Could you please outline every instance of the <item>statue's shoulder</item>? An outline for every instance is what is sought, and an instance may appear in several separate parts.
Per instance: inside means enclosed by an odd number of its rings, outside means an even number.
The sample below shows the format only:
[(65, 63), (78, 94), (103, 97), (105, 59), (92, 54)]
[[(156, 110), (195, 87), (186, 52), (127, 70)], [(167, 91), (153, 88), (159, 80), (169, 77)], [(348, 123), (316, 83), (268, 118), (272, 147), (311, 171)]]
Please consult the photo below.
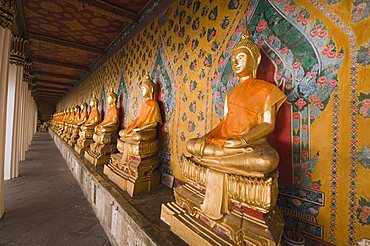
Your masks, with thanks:
[(153, 99), (149, 99), (148, 101), (147, 99), (145, 103), (149, 106), (151, 107), (154, 106), (158, 105), (158, 102), (157, 101)]
[(276, 88), (276, 85), (267, 81), (259, 79), (255, 79), (253, 86), (253, 90), (255, 93), (259, 93), (268, 94), (272, 91), (275, 86)]

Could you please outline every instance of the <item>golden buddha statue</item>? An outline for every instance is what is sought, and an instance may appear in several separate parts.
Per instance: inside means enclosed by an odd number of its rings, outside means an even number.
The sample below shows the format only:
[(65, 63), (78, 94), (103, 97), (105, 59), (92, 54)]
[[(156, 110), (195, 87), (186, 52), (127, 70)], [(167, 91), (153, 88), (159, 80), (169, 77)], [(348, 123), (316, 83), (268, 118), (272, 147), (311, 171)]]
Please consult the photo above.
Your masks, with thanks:
[(63, 119), (63, 126), (64, 124), (63, 130), (60, 136), (63, 140), (65, 138), (67, 133), (68, 133), (68, 126), (71, 119), (72, 110), (71, 108), (67, 108), (65, 116)]
[(81, 124), (81, 129), (79, 133), (79, 138), (75, 146), (75, 151), (80, 154), (83, 155), (86, 149), (94, 142), (93, 140), (94, 128), (99, 124), (100, 120), (100, 114), (97, 108), (98, 106), (98, 100), (97, 98), (93, 96), (90, 101), (90, 105), (91, 109), (88, 118), (82, 126)]
[(147, 192), (160, 182), (160, 173), (158, 169), (160, 162), (158, 156), (158, 145), (157, 128), (158, 124), (162, 124), (162, 119), (158, 103), (153, 97), (156, 85), (147, 75), (141, 85), (142, 95), (146, 100), (140, 108), (138, 117), (125, 129), (119, 132), (120, 139), (118, 140), (117, 147), (120, 153), (112, 155), (109, 164), (104, 166), (104, 173), (114, 182), (124, 190), (125, 190), (132, 196), (139, 193)]
[(68, 143), (69, 143), (73, 135), (74, 127), (77, 121), (79, 120), (80, 116), (80, 109), (79, 105), (77, 105), (73, 108), (73, 112), (70, 118), (68, 126), (68, 132), (65, 137), (65, 141)]
[(69, 145), (73, 147), (76, 143), (77, 139), (79, 138), (79, 134), (81, 126), (82, 125), (86, 122), (88, 115), (87, 108), (87, 104), (84, 102), (83, 102), (80, 107), (81, 111), (82, 111), (80, 115), (80, 113), (76, 114), (75, 119), (73, 126), (73, 129), (72, 134), (69, 141), (68, 142)]
[[(186, 158), (186, 162), (182, 168), (183, 174), (190, 182), (174, 189), (176, 204), (162, 206), (162, 219), (169, 223), (176, 213), (172, 206), (178, 206), (180, 211), (189, 214), (196, 220), (207, 221), (210, 231), (216, 229), (231, 240), (224, 243), (267, 245), (279, 245), (284, 224), (282, 216), (276, 205), (278, 190), (277, 184), (279, 155), (267, 142), (267, 137), (274, 131), (276, 115), (286, 96), (274, 84), (255, 78), (261, 58), (261, 54), (259, 48), (250, 38), (248, 29), (245, 30), (240, 41), (232, 52), (232, 69), (239, 79), (239, 84), (227, 92), (225, 99), (224, 116), (219, 124), (209, 132), (200, 138), (190, 139), (187, 144), (187, 150), (192, 156)], [(191, 235), (180, 228), (176, 233), (191, 243)], [(187, 222), (183, 222), (181, 226), (171, 224), (171, 228), (179, 228)], [(215, 236), (214, 239), (221, 240), (219, 236)]]
[(59, 115), (56, 123), (55, 130), (58, 136), (59, 134), (59, 137), (62, 133), (64, 126), (64, 120), (63, 122), (66, 112), (66, 110), (63, 110), (65, 111), (58, 113), (61, 115)]
[(116, 105), (117, 101), (117, 95), (112, 91), (108, 95), (108, 110), (103, 121), (99, 124), (95, 126), (93, 138), (94, 142), (90, 145), (90, 149), (84, 155), (87, 160), (94, 165), (101, 167), (105, 164), (109, 162), (110, 154), (115, 153), (115, 143), (117, 138), (118, 124), (118, 109)]

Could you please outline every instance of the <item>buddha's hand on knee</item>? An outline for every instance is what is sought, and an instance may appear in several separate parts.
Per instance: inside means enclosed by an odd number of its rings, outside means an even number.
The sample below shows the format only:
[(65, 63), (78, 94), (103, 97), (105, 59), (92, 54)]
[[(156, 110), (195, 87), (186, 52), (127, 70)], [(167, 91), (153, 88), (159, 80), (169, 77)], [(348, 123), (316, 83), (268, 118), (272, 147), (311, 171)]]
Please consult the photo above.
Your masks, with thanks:
[(225, 140), (224, 147), (225, 148), (243, 148), (248, 146), (249, 145), (245, 139), (240, 137), (235, 137), (237, 138), (232, 138)]
[(119, 136), (122, 137), (126, 136), (127, 132), (127, 131), (128, 130), (124, 129), (120, 131), (119, 132)]

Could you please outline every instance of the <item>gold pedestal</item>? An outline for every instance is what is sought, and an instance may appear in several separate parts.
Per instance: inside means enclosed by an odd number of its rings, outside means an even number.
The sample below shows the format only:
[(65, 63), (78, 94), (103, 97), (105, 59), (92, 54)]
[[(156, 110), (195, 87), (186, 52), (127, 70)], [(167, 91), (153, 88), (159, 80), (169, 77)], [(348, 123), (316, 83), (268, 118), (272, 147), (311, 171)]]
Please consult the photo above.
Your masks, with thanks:
[(226, 174), (226, 181), (228, 205), (228, 212), (224, 214), (219, 220), (211, 219), (202, 209), (202, 205), (205, 200), (205, 195), (207, 187), (208, 170), (205, 168), (190, 161), (183, 166), (182, 172), (188, 179), (188, 183), (184, 185), (174, 188), (175, 202), (162, 205), (161, 219), (170, 225), (172, 231), (191, 245), (256, 245), (267, 246), (280, 245), (280, 242), (284, 224), (283, 216), (276, 205), (278, 190), (277, 182), (278, 178), (278, 172), (276, 171), (264, 177), (250, 177)]
[[(151, 141), (141, 142), (140, 141), (134, 142), (125, 142), (118, 140), (117, 148), (122, 152), (111, 156), (110, 163), (104, 166), (104, 174), (108, 176), (108, 178), (119, 186), (123, 190), (127, 191), (131, 197), (138, 194), (148, 192), (154, 187), (160, 183), (160, 173), (159, 169), (160, 161), (158, 155), (158, 141), (155, 139)], [(125, 149), (127, 147), (128, 156), (123, 157)]]
[(72, 147), (76, 144), (77, 140), (79, 137), (79, 133), (80, 127), (76, 125), (73, 125), (72, 128), (72, 133), (69, 139), (68, 144)]
[(276, 208), (262, 218), (258, 218), (245, 212), (236, 211), (232, 211), (219, 221), (213, 221), (200, 212), (192, 216), (188, 211), (181, 207), (177, 203), (173, 202), (172, 203), (162, 204), (161, 215), (161, 220), (165, 222), (170, 226), (172, 231), (190, 245), (246, 245), (271, 246), (280, 245), (280, 241), (281, 233), (274, 233), (274, 231), (282, 231), (284, 226), (282, 215), (278, 208)]
[(116, 134), (110, 133), (101, 133), (100, 135), (94, 134), (93, 139), (94, 139), (94, 143), (90, 145), (90, 148), (85, 152), (84, 156), (86, 160), (87, 160), (93, 165), (97, 168), (102, 168), (104, 164), (108, 164), (110, 159), (110, 155), (114, 153), (116, 149)]
[(89, 149), (90, 145), (94, 143), (93, 137), (94, 133), (94, 127), (92, 127), (85, 130), (81, 130), (79, 133), (79, 138), (78, 138), (74, 148), (76, 152), (80, 155), (84, 156), (85, 151), (86, 151)]

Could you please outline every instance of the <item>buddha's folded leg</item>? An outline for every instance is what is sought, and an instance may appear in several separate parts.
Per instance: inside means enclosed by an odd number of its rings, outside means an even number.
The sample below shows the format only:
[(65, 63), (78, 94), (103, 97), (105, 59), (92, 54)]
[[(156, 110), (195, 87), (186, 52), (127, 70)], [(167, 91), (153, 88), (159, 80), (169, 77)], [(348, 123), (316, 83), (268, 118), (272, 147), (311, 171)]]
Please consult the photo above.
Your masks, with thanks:
[[(277, 152), (273, 148), (268, 145), (253, 145), (255, 146), (239, 149), (239, 152), (224, 156), (217, 155), (211, 156), (205, 156), (201, 158), (195, 158), (197, 162), (204, 166), (220, 171), (230, 173), (241, 175), (248, 175), (248, 172), (255, 172), (268, 173), (274, 171), (277, 167), (279, 161), (279, 157)], [(215, 154), (222, 154), (220, 153), (216, 151)]]

